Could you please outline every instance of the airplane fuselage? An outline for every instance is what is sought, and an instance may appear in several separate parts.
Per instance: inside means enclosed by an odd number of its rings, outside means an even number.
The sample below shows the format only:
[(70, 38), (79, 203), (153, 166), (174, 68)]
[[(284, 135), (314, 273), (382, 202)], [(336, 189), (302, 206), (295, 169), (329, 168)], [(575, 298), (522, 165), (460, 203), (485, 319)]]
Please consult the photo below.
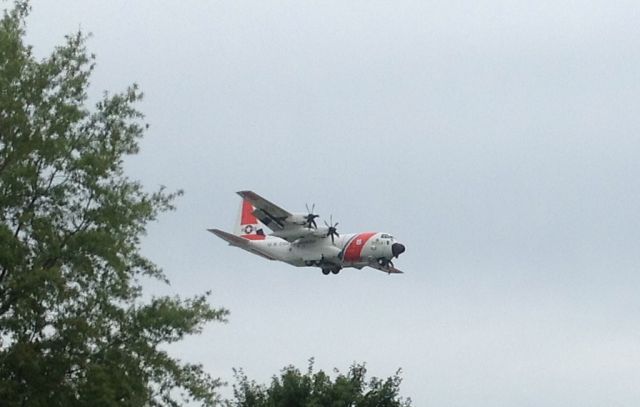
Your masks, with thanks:
[(391, 260), (394, 256), (392, 248), (395, 242), (392, 236), (386, 233), (370, 232), (353, 234), (344, 234), (335, 238), (333, 242), (328, 236), (321, 239), (301, 239), (291, 242), (275, 236), (264, 236), (259, 239), (251, 239), (250, 246), (274, 260), (279, 260), (298, 267), (313, 266), (331, 270), (348, 267), (361, 268), (375, 262), (387, 260)]

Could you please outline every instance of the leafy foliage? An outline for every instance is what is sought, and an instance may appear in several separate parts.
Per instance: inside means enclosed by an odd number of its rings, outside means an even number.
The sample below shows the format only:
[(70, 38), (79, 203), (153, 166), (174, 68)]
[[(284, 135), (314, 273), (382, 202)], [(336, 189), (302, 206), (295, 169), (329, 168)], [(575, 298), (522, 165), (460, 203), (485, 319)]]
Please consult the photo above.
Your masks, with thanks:
[(140, 239), (147, 224), (164, 211), (171, 210), (177, 193), (167, 193), (163, 188), (153, 193), (145, 192), (141, 184), (124, 176), (123, 158), (138, 151), (138, 143), (146, 128), (142, 114), (133, 106), (143, 96), (135, 84), (122, 93), (104, 95), (94, 108), (87, 107), (87, 92), (94, 59), (85, 48), (86, 37), (81, 33), (72, 35), (47, 58), (38, 62), (23, 41), (29, 5), (20, 1), (0, 19), (0, 397), (4, 406), (175, 405), (181, 400), (195, 400), (210, 406), (216, 403), (218, 381), (204, 373), (201, 366), (181, 363), (161, 349), (161, 345), (179, 341), (186, 335), (198, 333), (206, 321), (223, 321), (228, 311), (209, 306), (204, 295), (189, 299), (161, 297), (142, 302), (141, 276), (167, 281), (160, 269), (140, 253)]
[(373, 377), (367, 381), (366, 375), (367, 371), (364, 364), (353, 364), (346, 374), (335, 371), (337, 377), (333, 379), (321, 370), (314, 373), (313, 358), (309, 364), (308, 371), (304, 373), (292, 366), (284, 367), (279, 376), (274, 376), (269, 386), (260, 385), (249, 379), (242, 370), (235, 370), (236, 383), (233, 387), (234, 391), (234, 399), (227, 402), (229, 407), (339, 407), (411, 407), (411, 399), (404, 399), (399, 396), (399, 390), (401, 382), (400, 371), (396, 372), (393, 376), (383, 379)]

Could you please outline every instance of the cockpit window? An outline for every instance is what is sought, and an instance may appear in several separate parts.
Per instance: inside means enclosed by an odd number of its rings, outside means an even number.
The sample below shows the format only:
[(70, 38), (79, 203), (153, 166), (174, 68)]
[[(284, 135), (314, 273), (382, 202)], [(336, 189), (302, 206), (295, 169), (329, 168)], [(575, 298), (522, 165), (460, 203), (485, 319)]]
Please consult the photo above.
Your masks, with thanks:
[(388, 234), (382, 234), (381, 237), (383, 239), (393, 239), (393, 236), (392, 236)]

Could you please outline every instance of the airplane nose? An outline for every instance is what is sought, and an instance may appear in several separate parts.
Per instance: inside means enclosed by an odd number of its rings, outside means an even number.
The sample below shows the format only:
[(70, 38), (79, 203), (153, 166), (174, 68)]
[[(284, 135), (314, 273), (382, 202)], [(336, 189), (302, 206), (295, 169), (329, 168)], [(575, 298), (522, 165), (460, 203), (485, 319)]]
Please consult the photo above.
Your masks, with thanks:
[(399, 243), (393, 243), (391, 248), (392, 250), (392, 255), (397, 258), (398, 258), (398, 256), (406, 250), (405, 246)]

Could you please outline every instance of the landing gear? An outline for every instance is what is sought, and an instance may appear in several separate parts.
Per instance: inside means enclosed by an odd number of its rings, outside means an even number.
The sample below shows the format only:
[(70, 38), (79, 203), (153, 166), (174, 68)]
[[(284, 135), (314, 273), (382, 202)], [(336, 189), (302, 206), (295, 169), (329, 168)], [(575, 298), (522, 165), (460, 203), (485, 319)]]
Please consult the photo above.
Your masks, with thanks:
[(392, 261), (383, 257), (377, 259), (378, 264), (384, 267), (393, 267), (393, 265)]
[(331, 268), (322, 268), (322, 273), (325, 275), (329, 275), (330, 273), (337, 274), (340, 272), (341, 268), (342, 267), (335, 267)]

